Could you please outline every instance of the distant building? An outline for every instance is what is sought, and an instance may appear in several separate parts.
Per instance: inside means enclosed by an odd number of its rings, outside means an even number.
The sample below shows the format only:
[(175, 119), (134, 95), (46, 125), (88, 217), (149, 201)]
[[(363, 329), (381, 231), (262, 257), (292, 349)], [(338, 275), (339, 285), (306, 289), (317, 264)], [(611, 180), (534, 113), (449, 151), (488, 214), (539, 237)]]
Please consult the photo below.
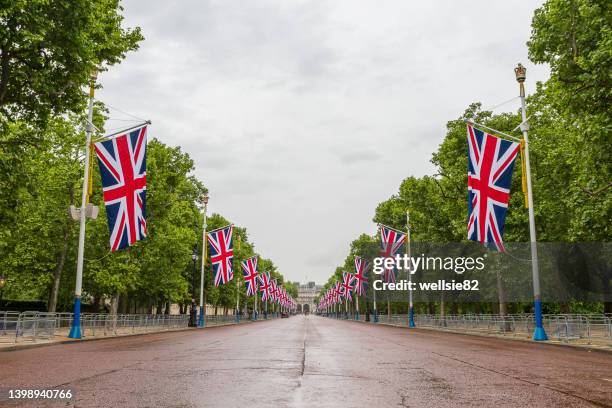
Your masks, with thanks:
[(318, 285), (313, 281), (303, 284), (296, 282), (295, 283), (298, 288), (298, 295), (297, 299), (298, 307), (298, 311), (302, 311), (304, 312), (309, 311), (314, 311), (316, 307), (314, 300), (324, 286)]

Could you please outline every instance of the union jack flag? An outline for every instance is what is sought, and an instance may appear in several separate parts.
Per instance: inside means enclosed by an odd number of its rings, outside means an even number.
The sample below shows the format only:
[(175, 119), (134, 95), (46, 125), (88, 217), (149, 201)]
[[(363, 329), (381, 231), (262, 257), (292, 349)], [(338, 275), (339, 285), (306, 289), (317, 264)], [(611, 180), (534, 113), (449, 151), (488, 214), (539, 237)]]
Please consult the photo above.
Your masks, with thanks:
[[(386, 258), (393, 258), (399, 251), (406, 239), (406, 235), (402, 232), (381, 224), (380, 228), (381, 240), (381, 257)], [(387, 282), (395, 282), (395, 267), (389, 269), (387, 268), (384, 269), (384, 280)]]
[(340, 282), (336, 282), (333, 289), (334, 293), (333, 292), (334, 299), (334, 303), (339, 303), (340, 299), (342, 294), (340, 286)]
[(211, 262), (215, 276), (214, 282), (216, 286), (227, 283), (233, 279), (233, 244), (232, 237), (233, 225), (230, 225), (208, 232), (207, 237), (210, 249), (210, 256)]
[(263, 273), (259, 275), (260, 284), (260, 288), (262, 293), (262, 297), (261, 300), (263, 301), (267, 301), (270, 296), (270, 289), (271, 285), (270, 280), (270, 275), (267, 273)]
[(365, 286), (369, 281), (365, 275), (365, 272), (367, 268), (367, 263), (365, 259), (359, 256), (355, 256), (355, 266), (356, 272), (354, 276), (355, 280), (356, 280), (355, 285), (355, 291), (357, 295), (362, 296), (365, 292)]
[(355, 288), (351, 285), (354, 279), (353, 275), (347, 272), (343, 272), (343, 281), (341, 285), (342, 295), (346, 300), (352, 301), (351, 291)]
[(258, 259), (256, 255), (241, 262), (241, 265), (245, 281), (246, 282), (247, 296), (255, 295), (258, 289), (258, 283), (257, 285), (258, 277), (257, 265)]
[(276, 279), (272, 279), (270, 283), (270, 300), (275, 302), (276, 301), (278, 300), (279, 290), (278, 284)]
[(505, 251), (503, 240), (504, 224), (510, 196), (510, 190), (513, 167), (520, 147), (519, 143), (509, 141), (493, 136), (469, 125), (467, 127), (468, 153), (468, 239), (480, 242), (492, 249), (496, 249), (501, 252)]
[(147, 127), (145, 126), (128, 133), (111, 139), (98, 142), (94, 144), (100, 170), (105, 204), (110, 235), (110, 247), (112, 252), (132, 245), (137, 241), (144, 239), (147, 235), (146, 214), (146, 135)]

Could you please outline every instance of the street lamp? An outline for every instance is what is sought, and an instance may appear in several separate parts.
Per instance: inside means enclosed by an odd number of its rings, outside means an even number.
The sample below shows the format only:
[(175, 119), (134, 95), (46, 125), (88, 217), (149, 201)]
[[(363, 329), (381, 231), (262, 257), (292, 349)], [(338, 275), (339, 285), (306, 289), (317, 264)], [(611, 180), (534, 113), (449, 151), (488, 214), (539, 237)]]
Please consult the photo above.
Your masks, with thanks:
[(191, 292), (192, 296), (191, 303), (189, 323), (188, 326), (191, 327), (196, 327), (196, 315), (195, 292), (195, 283), (196, 263), (198, 259), (197, 249), (197, 245), (194, 245), (192, 253), (193, 268), (192, 271), (192, 283)]
[(0, 308), (2, 307), (3, 291), (4, 288), (6, 284), (6, 279), (4, 276), (0, 275)]
[(202, 256), (201, 267), (200, 290), (200, 300), (199, 304), (200, 308), (200, 313), (198, 321), (198, 327), (205, 327), (205, 307), (206, 303), (205, 282), (205, 273), (206, 251), (207, 248), (206, 243), (207, 215), (207, 206), (209, 198), (207, 194), (202, 196), (203, 210), (202, 237)]
[[(6, 278), (2, 275), (0, 275), (0, 312), (1, 310), (2, 304), (3, 290), (6, 284)], [(0, 330), (2, 331), (2, 334), (5, 334), (5, 326), (6, 314), (2, 319), (2, 326)]]

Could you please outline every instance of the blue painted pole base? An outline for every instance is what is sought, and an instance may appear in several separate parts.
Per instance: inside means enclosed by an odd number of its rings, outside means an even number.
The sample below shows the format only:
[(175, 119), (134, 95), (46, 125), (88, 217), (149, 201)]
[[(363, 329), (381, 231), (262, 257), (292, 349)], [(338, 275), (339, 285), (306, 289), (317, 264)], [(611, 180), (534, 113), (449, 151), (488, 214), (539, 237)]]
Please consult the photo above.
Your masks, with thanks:
[(355, 315), (355, 320), (360, 320), (360, 315), (358, 311), (357, 311)]
[(534, 304), (535, 326), (536, 326), (533, 337), (533, 341), (544, 341), (548, 340), (548, 338), (543, 327), (542, 310), (542, 303), (540, 298), (536, 297)]
[(238, 323), (240, 322), (240, 316), (238, 312), (236, 312), (235, 317), (235, 323), (239, 324)]
[(74, 312), (72, 325), (68, 336), (69, 338), (78, 339), (82, 339), (80, 320), (81, 302), (80, 297), (75, 297), (74, 306)]
[(416, 327), (414, 321), (414, 309), (412, 306), (409, 311), (409, 323), (408, 327), (411, 328), (412, 328)]
[(533, 340), (536, 341), (544, 341), (548, 340), (548, 338), (543, 327), (536, 327), (533, 336)]
[(377, 309), (373, 310), (373, 321), (374, 323), (378, 323), (379, 322), (377, 310), (375, 310)]
[(205, 323), (204, 310), (203, 306), (200, 306), (198, 322), (197, 327), (201, 327), (199, 328), (205, 327)]

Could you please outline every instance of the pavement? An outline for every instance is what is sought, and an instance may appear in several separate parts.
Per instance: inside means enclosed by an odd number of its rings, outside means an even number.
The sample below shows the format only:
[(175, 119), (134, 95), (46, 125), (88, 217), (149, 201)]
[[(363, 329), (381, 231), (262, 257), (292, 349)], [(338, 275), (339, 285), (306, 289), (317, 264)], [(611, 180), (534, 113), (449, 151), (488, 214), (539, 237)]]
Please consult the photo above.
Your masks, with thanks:
[[(314, 316), (297, 316), (252, 324), (214, 327), (208, 329), (112, 338), (96, 341), (60, 344), (0, 353), (0, 407), (39, 407), (54, 406), (71, 407), (451, 407), (612, 407), (612, 353), (574, 348), (425, 330), (363, 324)], [(62, 400), (9, 400), (9, 389), (71, 389), (74, 398)]]

